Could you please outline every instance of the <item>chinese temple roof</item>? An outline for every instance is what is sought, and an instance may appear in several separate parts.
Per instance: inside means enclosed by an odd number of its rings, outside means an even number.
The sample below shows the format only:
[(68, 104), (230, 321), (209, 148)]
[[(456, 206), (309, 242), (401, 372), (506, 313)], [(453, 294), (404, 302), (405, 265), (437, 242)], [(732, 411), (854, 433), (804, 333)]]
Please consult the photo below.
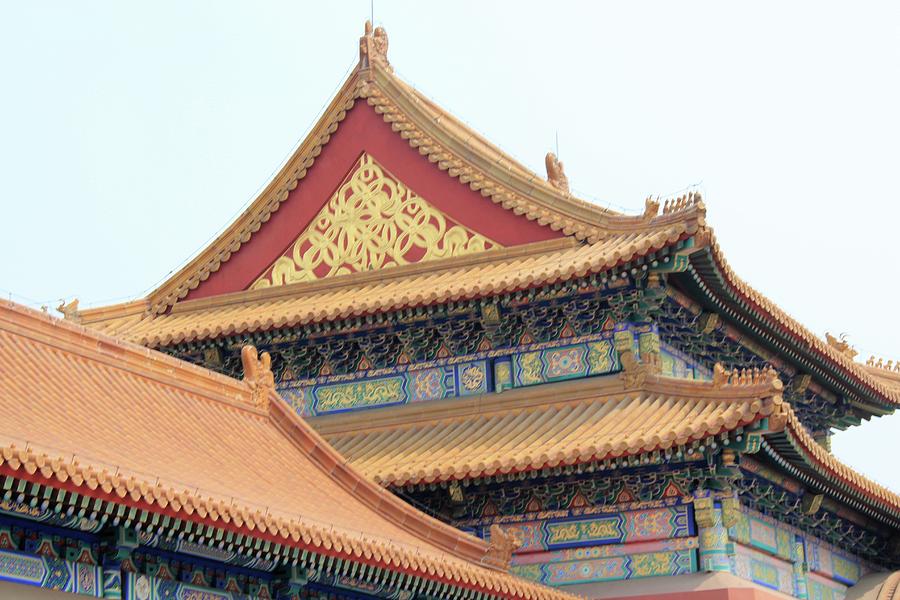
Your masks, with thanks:
[(129, 344), (6, 301), (0, 301), (0, 409), (4, 415), (0, 429), (0, 474), (81, 495), (217, 527), (324, 555), (372, 564), (456, 586), (509, 598), (562, 598), (571, 596), (509, 576), (499, 565), (493, 565), (487, 544), (422, 514), (361, 476), (270, 389), (253, 380), (237, 381), (147, 349)]
[(628, 387), (623, 376), (605, 376), (584, 380), (517, 389), (498, 394), (413, 404), (373, 411), (314, 417), (309, 422), (361, 471), (383, 485), (399, 486), (448, 480), (479, 478), (606, 461), (654, 453), (672, 455), (679, 451), (688, 459), (694, 446), (717, 441), (714, 437), (759, 423), (764, 438), (784, 464), (813, 478), (846, 501), (850, 498), (900, 526), (900, 496), (850, 469), (814, 440), (783, 398), (780, 380), (760, 378), (746, 382), (720, 383), (649, 376), (638, 386)]
[[(664, 203), (648, 200), (642, 215), (621, 215), (572, 196), (562, 164), (548, 154), (546, 179), (525, 168), (395, 75), (387, 57), (387, 36), (381, 28), (368, 27), (360, 42), (360, 61), (305, 141), (250, 207), (208, 247), (147, 297), (133, 302), (72, 313), (83, 323), (125, 339), (153, 347), (204, 341), (509, 293), (627, 267), (647, 268), (661, 255), (680, 256), (680, 272), (671, 272), (670, 280), (701, 309), (714, 312), (770, 358), (790, 363), (790, 371), (810, 374), (834, 397), (847, 397), (849, 421), (889, 412), (900, 404), (900, 389), (873, 375), (846, 352), (819, 338), (732, 272), (705, 218), (705, 207), (697, 194)], [(415, 221), (413, 214), (429, 214), (437, 233), (413, 251), (352, 264), (338, 261), (326, 268), (322, 262), (346, 249), (322, 244), (327, 237), (349, 235), (371, 216), (340, 220), (338, 212), (368, 203), (365, 186), (381, 185), (410, 207), (403, 217)], [(375, 166), (378, 179), (367, 179)]]
[(659, 451), (673, 450), (770, 417), (783, 421), (786, 406), (782, 401), (780, 380), (774, 379), (754, 384), (726, 385), (716, 389), (713, 384), (652, 376), (639, 386), (628, 388), (622, 376), (610, 376), (513, 390), (487, 396), (412, 404), (359, 414), (350, 413), (312, 418), (310, 422), (359, 470), (383, 485), (399, 486), (451, 479), (477, 478), (621, 458)]

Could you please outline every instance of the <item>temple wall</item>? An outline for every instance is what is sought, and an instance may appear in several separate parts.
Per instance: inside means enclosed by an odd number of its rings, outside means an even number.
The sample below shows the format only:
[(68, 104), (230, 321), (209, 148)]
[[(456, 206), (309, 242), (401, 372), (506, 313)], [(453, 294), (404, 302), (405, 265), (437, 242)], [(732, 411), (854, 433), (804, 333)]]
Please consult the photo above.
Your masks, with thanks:
[(744, 507), (737, 516), (737, 523), (728, 528), (728, 535), (735, 548), (731, 558), (732, 572), (742, 578), (796, 597), (823, 600), (841, 599), (846, 595), (847, 589), (861, 579), (870, 569), (862, 560), (802, 531)]
[[(519, 576), (553, 586), (563, 586), (693, 573), (698, 571), (697, 553), (698, 543), (696, 526), (693, 520), (691, 505), (673, 497), (665, 501), (639, 502), (626, 502), (617, 505), (589, 507), (567, 511), (539, 511), (532, 514), (497, 519), (505, 530), (513, 530), (522, 543), (512, 560), (511, 570)], [(489, 540), (492, 519), (486, 519), (476, 526), (463, 526), (465, 530)]]

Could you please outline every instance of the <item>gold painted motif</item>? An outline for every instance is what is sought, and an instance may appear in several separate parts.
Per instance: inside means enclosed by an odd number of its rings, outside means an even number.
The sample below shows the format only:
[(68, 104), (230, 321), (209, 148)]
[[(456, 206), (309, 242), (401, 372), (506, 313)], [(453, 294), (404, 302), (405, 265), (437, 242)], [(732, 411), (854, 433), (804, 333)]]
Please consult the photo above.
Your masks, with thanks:
[(316, 412), (321, 413), (395, 403), (403, 400), (402, 378), (394, 377), (385, 379), (363, 381), (325, 387), (316, 391)]
[(554, 544), (588, 540), (596, 541), (601, 540), (619, 540), (623, 537), (619, 528), (620, 522), (618, 517), (593, 520), (547, 524), (548, 538), (548, 544)]
[(501, 246), (497, 243), (452, 221), (442, 212), (408, 188), (386, 171), (370, 155), (363, 153), (353, 171), (286, 253), (275, 261), (252, 285), (251, 290), (319, 279), (331, 276), (378, 269), (418, 262), (463, 255)]

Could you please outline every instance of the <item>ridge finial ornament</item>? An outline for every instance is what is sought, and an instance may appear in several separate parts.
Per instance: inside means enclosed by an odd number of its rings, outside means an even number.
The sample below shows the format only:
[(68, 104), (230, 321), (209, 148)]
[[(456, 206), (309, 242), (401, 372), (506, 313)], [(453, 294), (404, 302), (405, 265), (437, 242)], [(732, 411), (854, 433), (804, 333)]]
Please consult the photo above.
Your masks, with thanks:
[(520, 547), (522, 543), (521, 538), (512, 530), (506, 530), (496, 523), (490, 526), (489, 546), (485, 558), (485, 562), (508, 571), (513, 552)]
[(854, 360), (858, 352), (852, 348), (847, 340), (847, 334), (845, 333), (840, 334), (839, 338), (836, 338), (827, 331), (825, 335), (828, 345), (835, 349), (851, 360)]
[(659, 198), (655, 199), (655, 200), (651, 197), (647, 197), (645, 201), (645, 209), (642, 218), (649, 221), (658, 215), (660, 206)]
[(275, 384), (274, 375), (271, 369), (271, 355), (267, 352), (263, 352), (260, 356), (255, 346), (251, 345), (244, 345), (241, 350), (241, 357), (243, 369), (243, 380), (251, 388), (251, 399), (254, 406), (265, 409), (268, 407), (268, 394), (275, 391)]
[(565, 193), (569, 193), (569, 183), (565, 173), (563, 164), (553, 152), (548, 152), (545, 158), (545, 164), (547, 175), (547, 179), (549, 183), (559, 190)]
[(900, 360), (895, 361), (890, 359), (886, 361), (882, 358), (877, 358), (873, 354), (866, 362), (866, 366), (893, 372), (900, 372)]
[(56, 310), (63, 315), (65, 320), (77, 323), (80, 321), (80, 316), (78, 310), (79, 300), (76, 298), (67, 304), (63, 299), (60, 303)]
[(391, 72), (392, 70), (387, 57), (389, 43), (387, 34), (385, 29), (381, 26), (373, 28), (371, 21), (367, 20), (365, 24), (364, 34), (360, 39), (360, 66), (363, 68), (369, 68), (375, 63)]

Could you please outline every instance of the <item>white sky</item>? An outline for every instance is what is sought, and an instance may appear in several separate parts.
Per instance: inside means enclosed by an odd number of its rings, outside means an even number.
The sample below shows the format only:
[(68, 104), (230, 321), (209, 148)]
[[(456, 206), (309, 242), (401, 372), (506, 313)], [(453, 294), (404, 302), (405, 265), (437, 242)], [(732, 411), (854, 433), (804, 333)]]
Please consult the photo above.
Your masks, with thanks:
[[(694, 184), (704, 193), (710, 221), (735, 271), (818, 334), (846, 332), (860, 354), (899, 358), (897, 237), (900, 114), (900, 2), (806, 3), (643, 2), (639, 3), (376, 1), (375, 20), (389, 31), (391, 64), (406, 79), (539, 174), (557, 133), (569, 180), (577, 194), (616, 209), (639, 213), (646, 195), (669, 195)], [(85, 307), (140, 296), (197, 251), (250, 201), (309, 128), (357, 58), (357, 41), (370, 9), (368, 0), (349, 2), (5, 2), (0, 5), (0, 294), (35, 306), (77, 296)], [(877, 420), (834, 437), (835, 454), (862, 472), (900, 492), (900, 415)]]

